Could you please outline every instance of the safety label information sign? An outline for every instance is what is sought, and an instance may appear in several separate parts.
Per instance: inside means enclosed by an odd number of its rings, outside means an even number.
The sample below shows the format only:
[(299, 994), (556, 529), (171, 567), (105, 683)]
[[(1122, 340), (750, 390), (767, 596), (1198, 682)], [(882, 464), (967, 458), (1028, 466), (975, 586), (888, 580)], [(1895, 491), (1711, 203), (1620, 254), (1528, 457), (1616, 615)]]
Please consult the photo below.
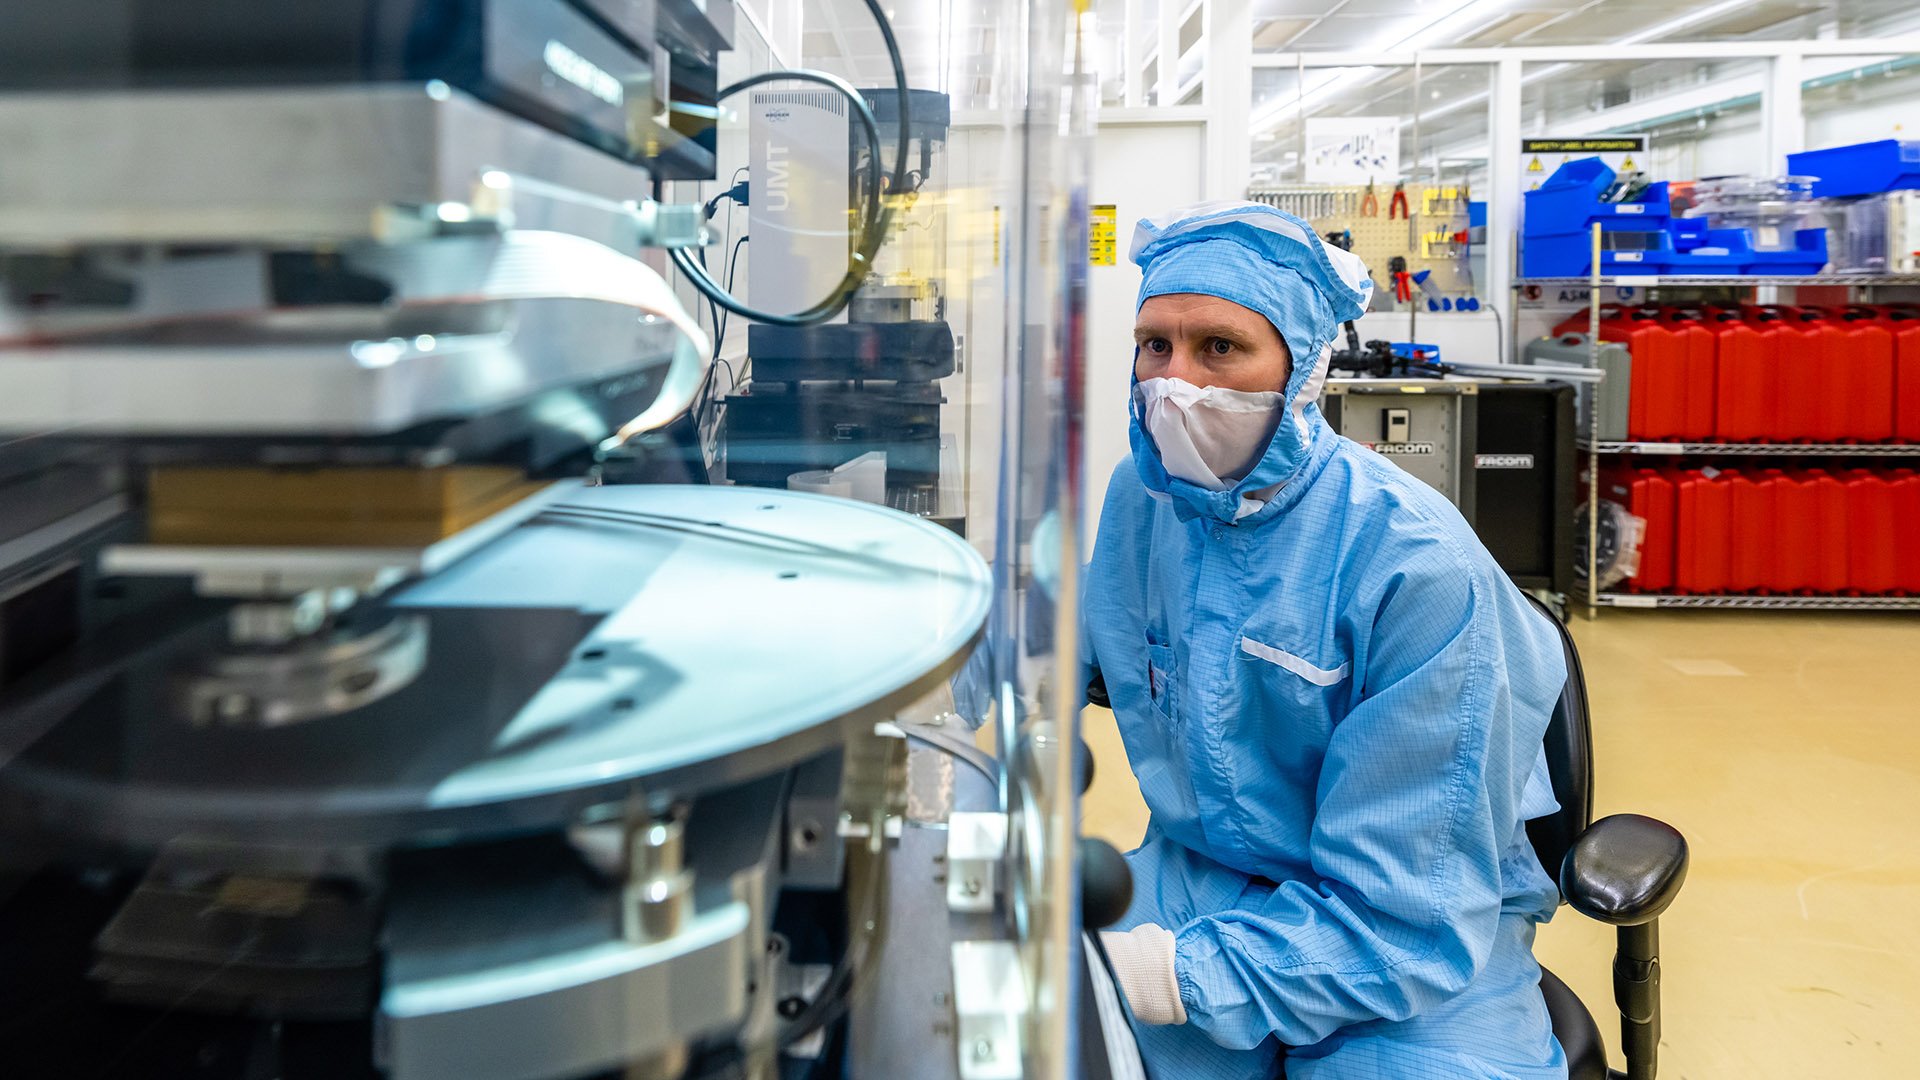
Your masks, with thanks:
[(1117, 204), (1100, 204), (1089, 206), (1089, 247), (1088, 256), (1090, 265), (1103, 266), (1117, 266)]
[(1580, 138), (1527, 138), (1521, 140), (1521, 191), (1537, 190), (1559, 166), (1577, 159), (1597, 157), (1619, 177), (1640, 171), (1649, 158), (1650, 139), (1646, 134)]
[(1645, 153), (1647, 146), (1647, 136), (1570, 139), (1523, 139), (1521, 152), (1530, 154), (1543, 153), (1567, 153), (1588, 155), (1595, 154), (1627, 152)]

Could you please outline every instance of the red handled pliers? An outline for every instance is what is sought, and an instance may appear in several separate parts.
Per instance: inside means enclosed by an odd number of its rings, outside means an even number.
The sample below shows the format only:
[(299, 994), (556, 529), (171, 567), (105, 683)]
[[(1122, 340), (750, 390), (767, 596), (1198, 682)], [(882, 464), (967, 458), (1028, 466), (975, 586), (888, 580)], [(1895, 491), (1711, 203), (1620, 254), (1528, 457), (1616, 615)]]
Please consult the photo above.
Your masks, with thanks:
[(1378, 216), (1379, 203), (1375, 193), (1375, 186), (1371, 178), (1360, 204), (1359, 213), (1361, 217), (1373, 218)]
[(1389, 205), (1389, 219), (1406, 219), (1410, 217), (1407, 198), (1404, 192), (1404, 182), (1397, 183)]

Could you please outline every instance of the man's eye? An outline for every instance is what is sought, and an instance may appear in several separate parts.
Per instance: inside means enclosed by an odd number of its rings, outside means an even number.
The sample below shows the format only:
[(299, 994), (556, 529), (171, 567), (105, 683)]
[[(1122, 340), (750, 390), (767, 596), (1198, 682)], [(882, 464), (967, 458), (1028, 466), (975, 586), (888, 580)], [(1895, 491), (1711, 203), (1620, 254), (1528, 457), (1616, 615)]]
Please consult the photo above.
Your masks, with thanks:
[(1224, 339), (1215, 338), (1211, 340), (1209, 344), (1209, 350), (1215, 355), (1227, 355), (1232, 351), (1233, 347), (1232, 343)]
[(1156, 355), (1163, 355), (1170, 350), (1169, 343), (1164, 339), (1148, 339), (1143, 346), (1148, 353)]

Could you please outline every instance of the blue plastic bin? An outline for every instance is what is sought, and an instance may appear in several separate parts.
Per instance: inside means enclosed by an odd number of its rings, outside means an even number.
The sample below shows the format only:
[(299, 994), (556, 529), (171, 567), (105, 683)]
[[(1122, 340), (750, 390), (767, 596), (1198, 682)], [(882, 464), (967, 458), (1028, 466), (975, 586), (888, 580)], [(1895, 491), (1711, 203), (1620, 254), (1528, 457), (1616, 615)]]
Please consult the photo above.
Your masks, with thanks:
[[(1590, 231), (1555, 235), (1525, 234), (1521, 240), (1522, 278), (1586, 277), (1591, 271), (1592, 237)], [(1605, 275), (1621, 274), (1630, 275), (1663, 273), (1672, 253), (1670, 238), (1664, 231), (1650, 231), (1649, 236), (1650, 246), (1643, 250), (1603, 250), (1601, 272)]]
[(1628, 203), (1603, 203), (1600, 198), (1616, 181), (1616, 173), (1597, 157), (1574, 160), (1559, 167), (1540, 188), (1525, 193), (1521, 252), (1523, 277), (1579, 277), (1590, 273), (1592, 225), (1599, 224), (1603, 232), (1659, 234), (1648, 238), (1644, 250), (1608, 250), (1602, 254), (1603, 274), (1657, 274), (1663, 271), (1665, 254), (1672, 249), (1663, 237), (1670, 221), (1670, 201), (1667, 183), (1652, 184), (1639, 201)]
[[(1796, 234), (1796, 249), (1788, 251), (1751, 251), (1748, 274), (1759, 275), (1811, 276), (1819, 274), (1824, 270), (1829, 260), (1826, 228), (1800, 229)], [(1744, 230), (1737, 230), (1750, 242), (1751, 236)]]
[(1672, 239), (1673, 250), (1678, 253), (1685, 254), (1708, 244), (1709, 224), (1707, 218), (1676, 218), (1671, 221), (1668, 231)]
[[(1704, 228), (1704, 219), (1677, 219), (1670, 230), (1658, 234), (1656, 247), (1643, 251), (1603, 250), (1601, 272), (1603, 276), (1665, 275), (1674, 276), (1738, 276), (1755, 275), (1810, 276), (1820, 273), (1828, 262), (1826, 229), (1798, 230), (1795, 250), (1772, 252), (1753, 250), (1751, 233), (1746, 230), (1712, 230)], [(1575, 234), (1563, 237), (1525, 237), (1522, 252), (1522, 277), (1586, 277), (1590, 272), (1591, 235)], [(1682, 241), (1688, 248), (1677, 250)]]
[(1860, 196), (1899, 190), (1920, 188), (1920, 141), (1890, 139), (1798, 153), (1788, 155), (1789, 171), (1793, 175), (1818, 177), (1811, 192), (1815, 198)]
[(1747, 229), (1705, 230), (1704, 235), (1688, 252), (1670, 254), (1664, 272), (1676, 276), (1808, 276), (1820, 273), (1827, 263), (1826, 229), (1806, 229), (1797, 231), (1795, 249), (1788, 251), (1756, 251), (1752, 245), (1752, 235)]
[(1529, 235), (1554, 235), (1588, 231), (1596, 221), (1605, 229), (1650, 230), (1663, 228), (1670, 215), (1668, 187), (1664, 182), (1651, 185), (1639, 201), (1628, 203), (1606, 203), (1599, 199), (1613, 184), (1617, 174), (1598, 158), (1582, 158), (1560, 166), (1540, 188), (1524, 193), (1524, 234)]
[[(1603, 248), (1600, 272), (1606, 276), (1742, 276), (1757, 275), (1808, 276), (1820, 273), (1828, 262), (1826, 229), (1799, 230), (1793, 251), (1755, 251), (1748, 230), (1713, 230), (1706, 218), (1672, 218), (1667, 183), (1651, 184), (1640, 203), (1602, 203), (1599, 198), (1615, 180), (1615, 173), (1596, 157), (1565, 163), (1537, 190), (1526, 193), (1521, 256), (1523, 278), (1585, 277), (1591, 273), (1592, 227), (1596, 222), (1613, 238)], [(1637, 232), (1641, 249), (1623, 235)]]

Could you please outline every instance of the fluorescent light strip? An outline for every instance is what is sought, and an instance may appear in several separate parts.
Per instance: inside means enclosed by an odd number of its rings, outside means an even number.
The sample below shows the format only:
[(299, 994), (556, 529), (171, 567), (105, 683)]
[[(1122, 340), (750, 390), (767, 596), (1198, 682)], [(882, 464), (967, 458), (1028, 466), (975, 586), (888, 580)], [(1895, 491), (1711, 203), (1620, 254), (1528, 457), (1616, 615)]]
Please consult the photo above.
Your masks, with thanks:
[[(1752, 0), (1723, 0), (1723, 2), (1685, 14), (1655, 25), (1603, 43), (1607, 45), (1633, 45), (1661, 39), (1743, 7), (1751, 6)], [(1473, 94), (1432, 110), (1422, 110), (1422, 120), (1438, 119), (1487, 100), (1490, 95), (1489, 91)], [(1553, 63), (1527, 74), (1521, 81), (1522, 87), (1527, 86), (1574, 69), (1577, 65), (1569, 63)]]
[[(1469, 14), (1485, 14), (1474, 9), (1506, 8), (1512, 0), (1462, 0), (1419, 29), (1390, 41), (1375, 41), (1361, 51), (1388, 52), (1396, 50), (1415, 51), (1437, 38), (1457, 29), (1453, 21)], [(1342, 86), (1364, 80), (1374, 68), (1361, 68), (1330, 75), (1291, 99), (1282, 102), (1253, 119), (1250, 133), (1257, 135), (1270, 131), (1292, 114), (1302, 112)]]
[(1625, 45), (1642, 43), (1667, 37), (1698, 24), (1718, 17), (1740, 8), (1753, 6), (1753, 0), (1723, 0), (1723, 2), (1702, 8), (1610, 41), (1606, 44)]

